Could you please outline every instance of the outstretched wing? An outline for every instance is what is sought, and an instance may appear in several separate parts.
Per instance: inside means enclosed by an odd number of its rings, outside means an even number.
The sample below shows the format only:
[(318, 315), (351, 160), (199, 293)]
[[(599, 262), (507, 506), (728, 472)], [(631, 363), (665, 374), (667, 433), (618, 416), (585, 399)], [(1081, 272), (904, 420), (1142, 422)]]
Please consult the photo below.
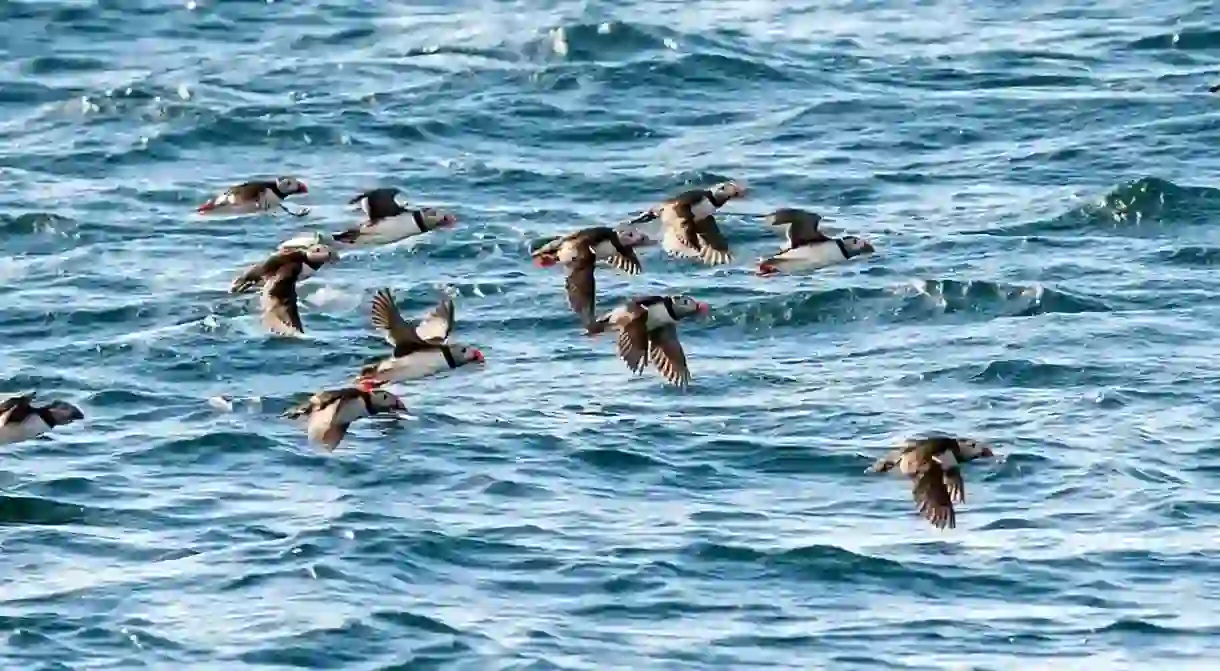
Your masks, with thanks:
[(798, 208), (779, 208), (766, 217), (766, 222), (773, 226), (787, 226), (786, 236), (789, 242), (789, 248), (826, 241), (831, 239), (820, 230), (821, 215)]
[(649, 335), (650, 343), (650, 355), (654, 366), (665, 379), (675, 386), (686, 387), (691, 378), (682, 346), (678, 337), (677, 327), (671, 324), (652, 330)]
[(648, 363), (648, 349), (647, 310), (633, 307), (628, 320), (621, 325), (617, 341), (617, 351), (618, 355), (634, 373), (640, 373)]
[(691, 204), (679, 201), (673, 204), (670, 210), (674, 219), (674, 229), (680, 243), (697, 253), (701, 251), (702, 243), (699, 234), (699, 229), (696, 225)]
[(264, 325), (273, 332), (288, 336), (298, 336), (303, 334), (303, 327), (299, 312), (296, 284), (299, 266), (295, 265), (285, 265), (271, 278), (265, 282), (261, 296), (262, 320)]
[(909, 441), (880, 457), (864, 472), (869, 473), (882, 473), (887, 472), (892, 469), (900, 463), (904, 455), (917, 447), (915, 443)]
[(639, 275), (642, 271), (642, 265), (636, 253), (634, 248), (623, 245), (616, 231), (611, 235), (610, 240), (615, 252), (606, 259), (607, 263), (616, 268), (631, 275)]
[(955, 511), (945, 480), (945, 471), (936, 460), (927, 460), (922, 463), (920, 472), (914, 480), (912, 493), (920, 514), (938, 529), (955, 528)]
[(362, 206), (370, 221), (374, 223), (386, 218), (396, 216), (406, 210), (397, 201), (396, 196), (400, 191), (395, 188), (380, 188), (368, 192)]
[(430, 344), (440, 344), (447, 340), (453, 328), (455, 319), (455, 309), (453, 301), (446, 297), (435, 307), (423, 316), (420, 321), (415, 327), (416, 336), (423, 342)]
[(394, 302), (392, 293), (387, 287), (377, 291), (372, 303), (371, 318), (373, 325), (385, 332), (384, 337), (389, 344), (396, 348), (407, 345), (421, 344), (415, 328), (404, 320)]
[(595, 268), (596, 258), (592, 251), (587, 247), (582, 246), (578, 252), (577, 258), (569, 265), (565, 285), (569, 306), (581, 319), (582, 324), (587, 327), (594, 319), (596, 288), (594, 272)]
[(945, 486), (951, 501), (958, 503), (965, 503), (965, 486), (960, 467), (955, 468), (945, 469), (943, 478)]
[(36, 392), (28, 394), (11, 397), (0, 403), (0, 426), (11, 424), (19, 424), (33, 412), (32, 403), (34, 399)]
[(713, 216), (709, 216), (692, 224), (694, 230), (702, 242), (700, 249), (701, 254), (705, 261), (712, 264), (723, 264), (732, 260), (732, 255), (727, 241), (721, 232)]

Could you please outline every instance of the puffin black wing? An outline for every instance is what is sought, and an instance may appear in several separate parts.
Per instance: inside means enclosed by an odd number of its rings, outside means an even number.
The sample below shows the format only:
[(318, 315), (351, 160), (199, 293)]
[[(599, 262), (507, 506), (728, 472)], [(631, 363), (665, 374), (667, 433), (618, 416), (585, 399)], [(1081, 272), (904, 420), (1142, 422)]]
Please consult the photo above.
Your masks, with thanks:
[(303, 335), (303, 326), (299, 311), (296, 283), (300, 269), (300, 264), (285, 265), (272, 277), (265, 282), (261, 296), (262, 318), (263, 324), (270, 330), (281, 335), (292, 336)]
[(272, 277), (284, 267), (295, 262), (304, 262), (306, 256), (303, 251), (295, 249), (284, 249), (276, 252), (263, 261), (249, 267), (233, 281), (230, 287), (230, 293), (247, 293), (255, 288), (266, 279)]
[(28, 394), (11, 397), (0, 403), (0, 426), (11, 424), (19, 424), (35, 411), (32, 406), (35, 395), (35, 393)]
[(374, 325), (384, 331), (387, 342), (394, 347), (394, 357), (404, 356), (418, 350), (438, 345), (446, 340), (453, 328), (455, 308), (452, 300), (446, 298), (435, 308), (425, 315), (418, 324), (408, 322), (403, 319), (395, 304), (390, 290), (383, 288), (377, 292), (373, 301), (371, 319)]
[(943, 476), (945, 487), (949, 495), (951, 501), (958, 503), (965, 503), (965, 486), (960, 467), (956, 467), (948, 469), (944, 469), (944, 476)]
[(435, 307), (423, 316), (415, 326), (416, 336), (422, 341), (429, 344), (440, 344), (447, 340), (454, 326), (455, 320), (455, 309), (454, 302), (446, 297)]
[(699, 233), (699, 229), (694, 220), (694, 216), (691, 205), (681, 201), (672, 204), (672, 211), (675, 218), (676, 234), (681, 243), (696, 252), (702, 252), (702, 243)]
[(688, 209), (692, 207), (696, 204), (704, 200), (709, 202), (713, 202), (713, 195), (711, 191), (707, 189), (690, 189), (679, 194), (670, 200), (670, 204), (675, 206), (680, 205), (686, 206)]
[(685, 355), (679, 339), (676, 325), (670, 324), (653, 330), (649, 333), (650, 347), (650, 356), (657, 371), (668, 381), (675, 386), (684, 387), (689, 383), (691, 377), (688, 368)]
[(577, 257), (569, 266), (565, 284), (570, 309), (580, 317), (582, 325), (587, 327), (594, 319), (596, 297), (595, 268), (596, 258), (591, 249), (585, 246), (581, 245), (577, 253)]
[(728, 243), (719, 229), (714, 217), (710, 216), (693, 223), (693, 228), (704, 244), (701, 250), (704, 259), (712, 263), (725, 263), (731, 260), (732, 256)]
[(946, 473), (937, 461), (930, 459), (921, 462), (919, 472), (914, 478), (912, 494), (921, 515), (938, 529), (955, 528), (955, 512), (949, 491), (945, 481)]
[(385, 340), (395, 348), (395, 356), (403, 356), (398, 353), (400, 349), (405, 350), (404, 354), (413, 351), (423, 344), (414, 327), (403, 319), (393, 299), (393, 295), (389, 289), (383, 288), (378, 291), (374, 297), (372, 305), (371, 318), (373, 325), (385, 331)]
[(637, 306), (631, 306), (629, 320), (621, 325), (617, 342), (617, 352), (620, 357), (634, 373), (640, 373), (648, 363), (648, 348), (647, 309), (642, 309)]
[(768, 215), (767, 220), (773, 226), (787, 225), (787, 236), (789, 243), (789, 249), (804, 245), (828, 241), (829, 239), (819, 228), (822, 217), (816, 213), (794, 208), (781, 208)]
[(607, 263), (618, 269), (631, 275), (639, 275), (642, 271), (642, 265), (633, 247), (629, 247), (623, 244), (616, 231), (609, 239), (616, 252), (606, 259)]
[(362, 208), (370, 220), (374, 222), (389, 217), (398, 215), (405, 211), (404, 207), (397, 202), (397, 196), (400, 192), (398, 188), (386, 187), (369, 190), (352, 199), (349, 204), (360, 202)]

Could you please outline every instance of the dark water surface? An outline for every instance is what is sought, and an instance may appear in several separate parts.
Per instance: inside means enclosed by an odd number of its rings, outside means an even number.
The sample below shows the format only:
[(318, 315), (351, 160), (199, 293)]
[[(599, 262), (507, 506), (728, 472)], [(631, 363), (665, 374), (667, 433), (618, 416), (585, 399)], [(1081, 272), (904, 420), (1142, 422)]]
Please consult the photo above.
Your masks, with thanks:
[[(1202, 92), (1220, 76), (1220, 6), (1212, 2), (759, 2), (198, 2), (0, 2), (0, 234), (0, 393), (34, 390), (81, 404), (89, 419), (44, 439), (5, 447), (0, 474), (0, 669), (40, 671), (88, 669), (1208, 669), (1220, 655), (1220, 395), (1220, 227), (1220, 99)], [(629, 216), (665, 194), (727, 178), (744, 179), (753, 192), (720, 218), (739, 263), (712, 269), (644, 254), (645, 275), (600, 274), (603, 307), (633, 293), (683, 290), (713, 304), (713, 318), (681, 328), (695, 380), (686, 394), (663, 386), (653, 372), (633, 380), (607, 342), (591, 343), (572, 326), (559, 273), (528, 264), (530, 239)], [(458, 337), (483, 349), (488, 365), (404, 387), (411, 420), (362, 422), (333, 456), (307, 446), (300, 428), (275, 418), (298, 394), (337, 384), (385, 347), (368, 323), (368, 300), (385, 285), (415, 314), (446, 290), (458, 300)], [(448, 208), (462, 220), (456, 231), (346, 257), (302, 286), (306, 339), (267, 338), (248, 299), (225, 294), (232, 275), (292, 234), (354, 223), (346, 199), (370, 185), (402, 186), (412, 202)], [(861, 472), (889, 444), (930, 429), (993, 440), (1004, 458), (972, 468), (957, 530), (940, 534), (915, 515), (906, 483)], [(750, 263), (782, 240), (747, 216), (779, 206), (812, 207), (876, 241), (877, 257), (817, 274), (759, 280)], [(227, 183), (289, 173), (309, 184), (310, 218), (196, 219), (192, 208)], [(208, 404), (219, 393), (239, 399), (232, 412)]]

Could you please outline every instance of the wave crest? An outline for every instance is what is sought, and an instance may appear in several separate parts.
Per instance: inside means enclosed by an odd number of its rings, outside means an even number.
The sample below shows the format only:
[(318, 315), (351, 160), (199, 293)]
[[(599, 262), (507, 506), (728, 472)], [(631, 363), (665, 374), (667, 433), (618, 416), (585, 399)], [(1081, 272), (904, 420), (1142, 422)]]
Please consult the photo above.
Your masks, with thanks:
[(1194, 225), (1207, 223), (1211, 213), (1220, 208), (1220, 189), (1206, 187), (1180, 186), (1169, 181), (1153, 177), (1142, 177), (1116, 186), (1097, 200), (1077, 207), (1048, 220), (1031, 222), (984, 232), (996, 235), (1028, 236), (1056, 232), (1079, 231), (1092, 234), (1117, 231), (1119, 235), (1137, 235), (1141, 226), (1148, 226), (1154, 222), (1163, 225)]

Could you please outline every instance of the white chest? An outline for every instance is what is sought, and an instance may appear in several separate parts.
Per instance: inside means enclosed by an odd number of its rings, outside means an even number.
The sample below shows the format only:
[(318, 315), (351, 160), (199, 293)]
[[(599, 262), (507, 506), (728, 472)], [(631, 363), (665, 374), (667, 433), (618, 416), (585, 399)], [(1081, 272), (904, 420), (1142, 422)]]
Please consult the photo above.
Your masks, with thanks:
[(417, 379), (438, 373), (448, 369), (448, 364), (441, 350), (427, 350), (412, 353), (406, 356), (388, 359), (379, 364), (377, 376), (388, 381), (399, 381)]
[(360, 418), (368, 416), (368, 412), (365, 403), (360, 399), (349, 399), (340, 403), (334, 414), (333, 421), (337, 424), (348, 424)]
[(385, 244), (421, 234), (425, 232), (416, 222), (414, 217), (409, 213), (404, 213), (362, 226), (360, 235), (356, 239), (355, 245)]
[(8, 444), (27, 440), (49, 432), (50, 428), (38, 415), (31, 415), (20, 423), (0, 425), (0, 444)]
[(786, 266), (812, 268), (818, 268), (838, 264), (848, 260), (836, 242), (832, 241), (828, 241), (819, 243), (801, 246), (776, 256), (773, 260), (781, 263)]
[(677, 323), (670, 314), (663, 302), (659, 302), (648, 307), (647, 322), (647, 327), (649, 330)]

